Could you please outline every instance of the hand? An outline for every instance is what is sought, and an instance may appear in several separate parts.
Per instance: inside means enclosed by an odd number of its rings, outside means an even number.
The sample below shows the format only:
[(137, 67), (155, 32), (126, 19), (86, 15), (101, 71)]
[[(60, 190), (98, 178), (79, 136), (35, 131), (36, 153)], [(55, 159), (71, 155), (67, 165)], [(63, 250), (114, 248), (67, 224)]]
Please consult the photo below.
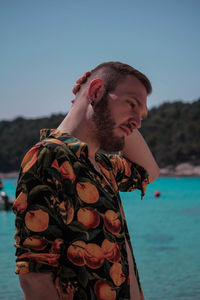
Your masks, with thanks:
[(87, 80), (87, 79), (91, 74), (91, 72), (89, 71), (87, 72), (86, 72), (80, 77), (76, 80), (76, 85), (73, 87), (72, 92), (76, 95), (79, 90), (80, 90), (81, 84), (85, 83)]

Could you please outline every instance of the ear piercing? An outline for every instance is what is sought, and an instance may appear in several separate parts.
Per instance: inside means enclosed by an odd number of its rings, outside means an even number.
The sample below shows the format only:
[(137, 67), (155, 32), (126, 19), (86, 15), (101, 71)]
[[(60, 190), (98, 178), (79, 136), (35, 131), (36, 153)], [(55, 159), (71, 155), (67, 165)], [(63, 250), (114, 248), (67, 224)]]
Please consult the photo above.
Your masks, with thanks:
[(94, 101), (90, 99), (89, 100), (89, 104), (91, 104), (91, 106), (94, 106)]

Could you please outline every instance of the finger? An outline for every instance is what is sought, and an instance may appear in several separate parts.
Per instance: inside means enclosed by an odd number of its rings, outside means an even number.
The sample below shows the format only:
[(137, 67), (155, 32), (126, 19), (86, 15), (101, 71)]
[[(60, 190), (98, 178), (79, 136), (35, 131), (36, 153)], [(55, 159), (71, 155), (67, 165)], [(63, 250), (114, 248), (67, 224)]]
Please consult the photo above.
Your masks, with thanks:
[(75, 95), (79, 90), (80, 88), (80, 84), (76, 84), (73, 88), (72, 91)]

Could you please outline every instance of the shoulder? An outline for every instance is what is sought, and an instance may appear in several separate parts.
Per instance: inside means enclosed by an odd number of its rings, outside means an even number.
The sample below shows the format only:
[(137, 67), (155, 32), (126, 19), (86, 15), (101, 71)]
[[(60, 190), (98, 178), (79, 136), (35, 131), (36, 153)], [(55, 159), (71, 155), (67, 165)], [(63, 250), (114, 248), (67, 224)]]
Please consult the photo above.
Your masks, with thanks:
[(22, 173), (24, 173), (28, 171), (32, 168), (37, 168), (42, 166), (47, 167), (51, 165), (55, 159), (58, 160), (60, 159), (65, 160), (70, 160), (70, 157), (73, 156), (67, 144), (60, 140), (55, 138), (47, 138), (36, 144), (26, 152), (21, 164), (21, 169)]

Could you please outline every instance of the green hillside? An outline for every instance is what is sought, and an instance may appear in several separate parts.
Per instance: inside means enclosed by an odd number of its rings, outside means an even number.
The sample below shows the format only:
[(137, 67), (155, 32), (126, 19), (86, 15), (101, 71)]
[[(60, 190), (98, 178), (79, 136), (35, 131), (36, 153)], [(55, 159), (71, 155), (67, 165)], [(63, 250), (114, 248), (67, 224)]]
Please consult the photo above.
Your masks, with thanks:
[[(200, 99), (192, 103), (175, 102), (171, 103), (165, 103), (158, 107), (150, 110), (147, 118), (143, 122), (141, 130), (140, 130), (150, 147), (160, 167), (164, 167), (170, 165), (176, 165), (182, 162), (190, 162), (194, 164), (200, 164)], [(22, 159), (26, 151), (35, 143), (39, 140), (39, 130), (42, 128), (56, 128), (65, 116), (60, 114), (58, 115), (52, 115), (49, 117), (34, 119), (25, 119), (21, 117), (17, 118), (12, 121), (0, 121), (0, 172), (8, 172), (18, 170)]]
[(189, 162), (193, 164), (200, 164), (200, 99), (192, 103), (175, 102), (171, 103), (165, 103), (157, 108), (154, 108), (149, 111), (148, 117), (142, 124), (141, 132), (149, 145), (160, 167), (164, 167), (170, 165), (176, 165), (183, 162)]

